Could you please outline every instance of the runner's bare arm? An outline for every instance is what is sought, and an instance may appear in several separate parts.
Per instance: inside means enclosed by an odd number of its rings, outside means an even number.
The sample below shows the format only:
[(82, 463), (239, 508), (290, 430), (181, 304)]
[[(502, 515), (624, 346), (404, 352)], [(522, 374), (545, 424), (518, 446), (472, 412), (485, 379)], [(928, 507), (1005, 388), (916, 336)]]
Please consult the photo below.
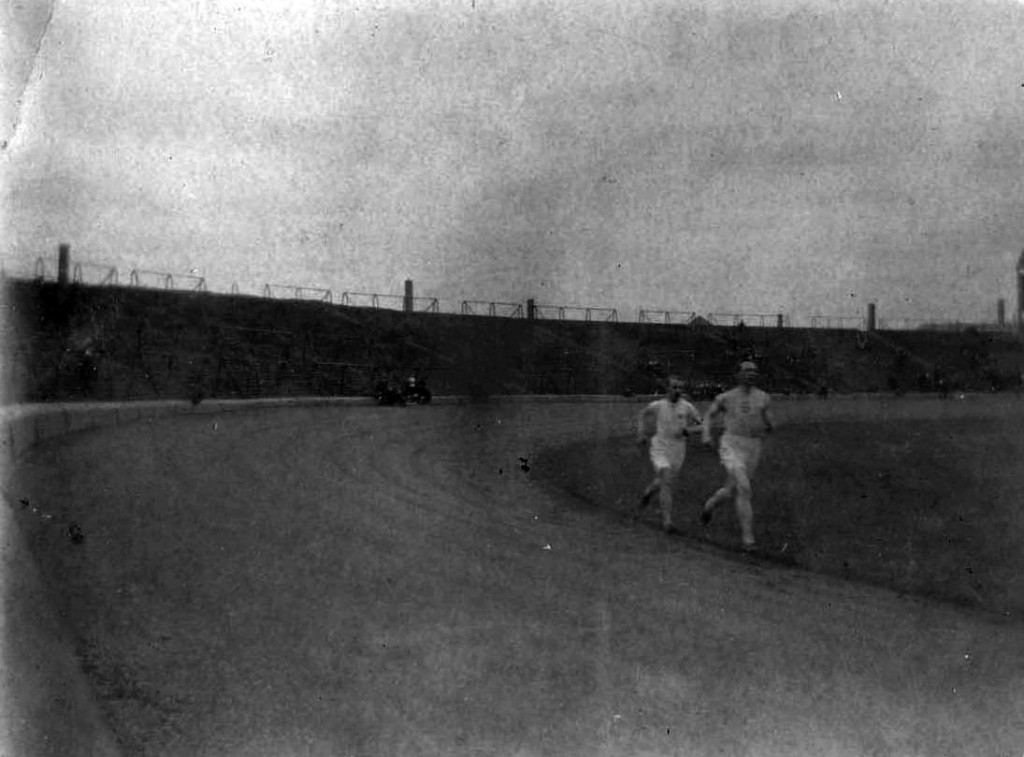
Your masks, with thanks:
[(770, 434), (773, 432), (775, 424), (772, 410), (767, 403), (761, 410), (762, 419), (764, 424), (766, 434)]
[(692, 432), (702, 431), (704, 422), (699, 412), (696, 408), (691, 405), (688, 411), (686, 422), (686, 426), (684, 430), (684, 435), (688, 436)]
[(705, 445), (712, 445), (712, 429), (715, 419), (724, 411), (718, 398), (716, 398), (704, 416), (702, 432), (702, 440)]
[(637, 444), (643, 446), (656, 431), (656, 420), (655, 409), (653, 405), (649, 405), (641, 411), (638, 419), (637, 430)]

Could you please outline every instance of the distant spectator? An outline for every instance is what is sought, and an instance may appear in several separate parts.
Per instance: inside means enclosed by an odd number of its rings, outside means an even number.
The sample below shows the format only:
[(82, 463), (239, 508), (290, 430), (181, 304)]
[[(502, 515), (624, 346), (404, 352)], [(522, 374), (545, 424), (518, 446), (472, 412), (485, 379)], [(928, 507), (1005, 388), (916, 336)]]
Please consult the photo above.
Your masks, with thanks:
[(410, 376), (406, 383), (403, 395), (404, 402), (418, 404), (428, 404), (432, 398), (432, 393), (427, 387), (425, 380), (414, 376)]
[(78, 380), (80, 388), (85, 396), (92, 397), (95, 392), (98, 376), (98, 351), (90, 341), (85, 347), (82, 352), (78, 368)]
[(405, 406), (405, 399), (401, 388), (398, 382), (392, 376), (377, 382), (375, 389), (375, 396), (379, 405), (388, 406)]

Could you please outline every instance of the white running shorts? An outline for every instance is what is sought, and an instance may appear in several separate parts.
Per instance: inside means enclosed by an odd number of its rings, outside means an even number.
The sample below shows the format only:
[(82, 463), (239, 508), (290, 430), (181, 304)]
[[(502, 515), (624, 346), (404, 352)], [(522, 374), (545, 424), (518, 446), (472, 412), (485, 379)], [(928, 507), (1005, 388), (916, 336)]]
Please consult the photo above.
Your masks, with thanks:
[(727, 471), (731, 472), (738, 471), (745, 472), (748, 478), (753, 478), (761, 456), (762, 444), (761, 439), (735, 435), (726, 433), (722, 436), (719, 448), (720, 461)]
[(655, 437), (651, 440), (649, 453), (651, 462), (655, 470), (669, 469), (674, 474), (680, 470), (684, 462), (686, 453), (686, 443), (668, 443)]

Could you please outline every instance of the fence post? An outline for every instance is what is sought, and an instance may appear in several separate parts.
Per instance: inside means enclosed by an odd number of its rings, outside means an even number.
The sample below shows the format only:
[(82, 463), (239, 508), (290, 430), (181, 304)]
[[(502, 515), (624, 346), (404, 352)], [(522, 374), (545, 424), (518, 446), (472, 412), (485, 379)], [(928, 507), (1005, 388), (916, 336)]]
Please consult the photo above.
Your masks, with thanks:
[(868, 303), (867, 320), (867, 331), (872, 332), (876, 330), (876, 307), (875, 303)]
[(403, 304), (403, 308), (404, 312), (409, 313), (413, 312), (414, 298), (414, 290), (413, 281), (409, 279), (405, 279), (405, 294)]
[(527, 300), (527, 320), (534, 320), (536, 317), (536, 305), (534, 299), (531, 298)]

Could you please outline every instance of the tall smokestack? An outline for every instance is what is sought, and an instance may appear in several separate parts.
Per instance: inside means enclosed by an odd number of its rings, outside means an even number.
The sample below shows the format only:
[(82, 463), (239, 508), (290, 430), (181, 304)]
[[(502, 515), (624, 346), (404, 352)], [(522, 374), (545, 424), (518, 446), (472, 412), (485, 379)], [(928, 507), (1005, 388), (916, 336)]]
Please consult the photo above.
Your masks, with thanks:
[(1024, 333), (1024, 252), (1023, 250), (1018, 261), (1016, 270), (1017, 276), (1017, 327)]
[(58, 283), (63, 286), (68, 284), (69, 279), (70, 259), (70, 244), (63, 243), (58, 246)]

